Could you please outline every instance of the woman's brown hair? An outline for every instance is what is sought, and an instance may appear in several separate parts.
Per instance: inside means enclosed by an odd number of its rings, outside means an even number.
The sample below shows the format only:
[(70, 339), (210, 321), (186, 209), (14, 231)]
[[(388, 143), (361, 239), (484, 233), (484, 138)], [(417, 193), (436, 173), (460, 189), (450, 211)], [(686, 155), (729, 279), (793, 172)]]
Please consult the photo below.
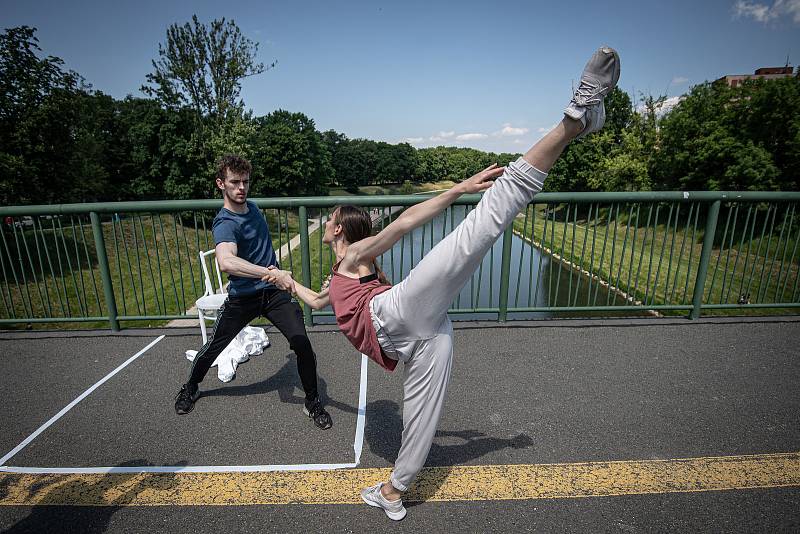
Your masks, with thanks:
[[(341, 205), (336, 207), (332, 215), (335, 224), (341, 225), (346, 241), (351, 244), (366, 238), (372, 234), (372, 221), (370, 215), (365, 210), (353, 205)], [(375, 259), (373, 259), (373, 263), (380, 282), (384, 284), (391, 284)]]

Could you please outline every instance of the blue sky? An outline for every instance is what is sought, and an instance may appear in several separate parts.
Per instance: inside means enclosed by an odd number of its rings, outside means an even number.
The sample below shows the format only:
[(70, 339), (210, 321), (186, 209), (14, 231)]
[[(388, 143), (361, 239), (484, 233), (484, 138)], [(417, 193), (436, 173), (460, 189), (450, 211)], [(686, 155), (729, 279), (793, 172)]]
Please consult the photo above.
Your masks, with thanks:
[(0, 0), (2, 28), (23, 25), (36, 26), (43, 52), (63, 58), (67, 66), (83, 75), (96, 89), (120, 98), (138, 92), (170, 24), (189, 22), (193, 13), (206, 22), (223, 17), (235, 20), (246, 36), (260, 43), (259, 59), (265, 63), (279, 62), (275, 69), (245, 81), (242, 93), (246, 106), (260, 116), (279, 108), (302, 112), (315, 120), (318, 129), (395, 143), (406, 140), (418, 147), (444, 145), (465, 146), (494, 151), (523, 151), (557, 121), (585, 62), (596, 47), (605, 43), (618, 49), (623, 64), (620, 86), (630, 94), (681, 95), (693, 84), (731, 74), (749, 73), (761, 66), (783, 66), (789, 53), (791, 64), (800, 64), (800, 0), (728, 0), (653, 2), (518, 2), (354, 1), (236, 2), (141, 1), (137, 2)]

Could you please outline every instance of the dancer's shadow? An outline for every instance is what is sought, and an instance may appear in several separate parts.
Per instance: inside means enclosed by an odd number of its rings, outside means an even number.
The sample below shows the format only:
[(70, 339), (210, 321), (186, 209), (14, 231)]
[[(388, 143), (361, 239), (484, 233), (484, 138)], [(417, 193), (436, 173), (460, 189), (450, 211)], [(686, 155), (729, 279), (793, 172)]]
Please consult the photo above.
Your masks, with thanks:
[[(298, 375), (296, 357), (293, 353), (285, 354), (286, 362), (274, 375), (262, 381), (247, 385), (232, 385), (228, 384), (211, 389), (201, 389), (201, 397), (228, 396), (246, 396), (267, 394), (273, 392), (277, 392), (281, 403), (302, 405), (305, 399), (301, 383)], [(332, 407), (348, 413), (357, 413), (357, 408), (348, 404), (329, 398), (327, 391), (327, 382), (322, 378), (318, 376), (318, 392), (326, 407)], [(237, 370), (237, 374), (242, 371), (241, 367)], [(209, 372), (208, 382), (212, 378)], [(245, 367), (243, 372), (247, 372)]]
[[(42, 533), (66, 533), (99, 534), (105, 532), (109, 525), (112, 516), (123, 506), (133, 503), (138, 495), (145, 490), (157, 485), (159, 490), (168, 490), (176, 486), (174, 473), (161, 473), (144, 477), (137, 473), (116, 473), (101, 476), (91, 483), (79, 476), (62, 483), (63, 476), (59, 475), (50, 477), (43, 476), (41, 480), (28, 488), (28, 498), (41, 491), (46, 491), (45, 495), (32, 506), (30, 514), (12, 526), (5, 534)], [(133, 467), (150, 465), (146, 460), (136, 459), (119, 464), (118, 467)], [(103, 497), (116, 488), (120, 488), (119, 493), (109, 501), (105, 501)], [(4, 485), (3, 493), (8, 492), (8, 485)], [(104, 505), (92, 505), (99, 500)], [(176, 465), (188, 465), (185, 461)], [(137, 481), (128, 487), (131, 481), (138, 479)]]
[[(525, 434), (519, 434), (511, 438), (500, 438), (488, 436), (478, 430), (463, 430), (459, 431), (437, 430), (425, 467), (451, 466), (463, 464), (492, 452), (506, 448), (521, 449), (528, 448), (534, 444), (532, 438)], [(365, 430), (365, 438), (372, 452), (391, 463), (395, 461), (401, 445), (402, 429), (402, 418), (398, 404), (388, 400), (373, 401), (367, 405), (367, 422)], [(410, 501), (423, 501), (435, 493), (447, 479), (449, 470), (422, 471), (406, 499)], [(436, 441), (448, 440), (454, 437), (462, 442), (455, 444), (441, 444)]]

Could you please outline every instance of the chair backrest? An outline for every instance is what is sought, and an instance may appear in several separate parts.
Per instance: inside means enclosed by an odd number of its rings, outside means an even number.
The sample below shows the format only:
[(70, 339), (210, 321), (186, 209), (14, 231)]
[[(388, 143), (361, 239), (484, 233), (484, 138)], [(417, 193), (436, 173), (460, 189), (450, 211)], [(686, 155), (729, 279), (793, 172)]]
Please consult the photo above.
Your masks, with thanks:
[(207, 260), (209, 256), (213, 257), (214, 268), (218, 284), (217, 286), (221, 294), (223, 291), (223, 284), (219, 265), (215, 255), (215, 248), (207, 251), (200, 251), (199, 255), (204, 277), (205, 291), (205, 295), (215, 294), (216, 292), (212, 284), (211, 277), (207, 263)]

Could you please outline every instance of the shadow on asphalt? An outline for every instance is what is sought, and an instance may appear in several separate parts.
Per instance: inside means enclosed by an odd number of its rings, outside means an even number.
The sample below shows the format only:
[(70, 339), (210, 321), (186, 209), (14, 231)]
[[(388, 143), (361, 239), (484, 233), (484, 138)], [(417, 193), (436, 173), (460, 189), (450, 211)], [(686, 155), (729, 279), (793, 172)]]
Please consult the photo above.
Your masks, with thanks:
[[(292, 352), (285, 356), (287, 361), (274, 375), (260, 382), (239, 386), (227, 385), (207, 390), (201, 390), (201, 397), (230, 396), (234, 397), (266, 394), (277, 391), (280, 401), (289, 404), (304, 404), (304, 395), (294, 395), (296, 391), (303, 392), (296, 364), (296, 357)], [(336, 408), (344, 412), (356, 414), (358, 411), (356, 407), (330, 398), (327, 393), (327, 382), (318, 375), (318, 393), (326, 406)]]
[[(29, 497), (48, 485), (55, 486), (45, 494), (37, 505), (31, 507), (31, 513), (4, 532), (4, 534), (80, 532), (84, 534), (99, 534), (105, 532), (109, 526), (112, 517), (120, 508), (133, 502), (140, 493), (153, 486), (154, 481), (153, 477), (143, 477), (138, 473), (116, 473), (102, 476), (93, 482), (88, 482), (79, 477), (62, 484), (63, 476), (44, 477), (42, 481), (29, 487)], [(76, 496), (101, 497), (114, 488), (121, 486), (127, 487), (116, 497), (102, 506), (76, 506), (62, 503), (73, 501)], [(162, 473), (158, 475), (159, 490), (168, 490), (175, 486), (175, 473)], [(145, 459), (135, 459), (118, 464), (117, 467), (138, 467), (150, 465)], [(130, 482), (138, 477), (141, 479), (129, 487)], [(0, 494), (5, 494), (7, 488), (0, 488)], [(189, 465), (186, 461), (177, 465)]]
[[(461, 443), (444, 445), (434, 442), (425, 465), (429, 467), (447, 467), (464, 464), (481, 457), (489, 453), (506, 448), (523, 449), (532, 446), (534, 442), (531, 437), (523, 433), (517, 435), (512, 438), (497, 438), (476, 430), (461, 430), (457, 431), (437, 430), (434, 440), (461, 440)], [(367, 420), (365, 438), (371, 451), (393, 465), (400, 448), (403, 424), (399, 404), (388, 400), (379, 400), (367, 404)], [(434, 471), (423, 470), (404, 501), (424, 502), (444, 484), (450, 473), (449, 469), (438, 469)]]

